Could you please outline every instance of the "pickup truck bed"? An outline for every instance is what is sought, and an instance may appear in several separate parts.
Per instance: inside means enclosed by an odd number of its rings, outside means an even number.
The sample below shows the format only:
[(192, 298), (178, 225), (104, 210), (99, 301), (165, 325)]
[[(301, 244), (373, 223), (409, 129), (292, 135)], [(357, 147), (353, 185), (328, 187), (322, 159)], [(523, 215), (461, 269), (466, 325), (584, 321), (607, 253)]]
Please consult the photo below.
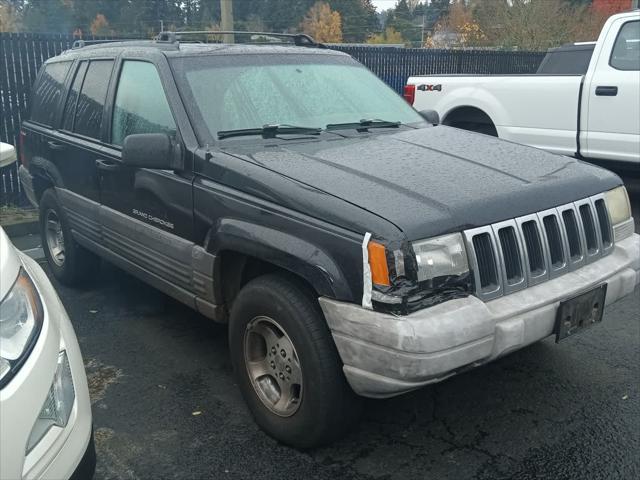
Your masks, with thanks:
[(586, 75), (472, 75), (410, 76), (405, 92), (405, 98), (413, 98), (413, 106), (418, 110), (436, 110), (444, 124), (491, 135), (565, 155), (622, 165), (634, 171), (640, 171), (640, 10), (612, 16), (607, 22), (594, 47)]

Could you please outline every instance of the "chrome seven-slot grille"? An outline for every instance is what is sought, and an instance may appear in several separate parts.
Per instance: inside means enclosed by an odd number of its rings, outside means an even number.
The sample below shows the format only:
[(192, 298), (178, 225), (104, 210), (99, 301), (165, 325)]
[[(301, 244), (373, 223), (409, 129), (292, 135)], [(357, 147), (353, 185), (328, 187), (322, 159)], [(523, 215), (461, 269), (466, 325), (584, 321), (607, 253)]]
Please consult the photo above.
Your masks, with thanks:
[(474, 275), (476, 297), (488, 300), (535, 285), (586, 265), (611, 252), (613, 248), (613, 232), (603, 194), (599, 194), (569, 204), (486, 226), (464, 231), (470, 265)]

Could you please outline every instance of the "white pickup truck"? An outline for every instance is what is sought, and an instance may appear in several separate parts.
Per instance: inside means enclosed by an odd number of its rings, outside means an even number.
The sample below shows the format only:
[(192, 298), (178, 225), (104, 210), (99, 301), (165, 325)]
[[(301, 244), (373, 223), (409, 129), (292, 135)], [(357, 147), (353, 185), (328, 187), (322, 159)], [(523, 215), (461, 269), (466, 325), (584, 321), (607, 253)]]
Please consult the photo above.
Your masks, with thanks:
[(596, 161), (603, 160), (608, 164), (640, 172), (640, 10), (615, 15), (609, 18), (593, 48), (593, 53), (584, 74), (560, 75), (472, 75), (410, 76), (403, 96), (418, 110), (435, 110), (445, 125), (472, 130), (557, 153)]

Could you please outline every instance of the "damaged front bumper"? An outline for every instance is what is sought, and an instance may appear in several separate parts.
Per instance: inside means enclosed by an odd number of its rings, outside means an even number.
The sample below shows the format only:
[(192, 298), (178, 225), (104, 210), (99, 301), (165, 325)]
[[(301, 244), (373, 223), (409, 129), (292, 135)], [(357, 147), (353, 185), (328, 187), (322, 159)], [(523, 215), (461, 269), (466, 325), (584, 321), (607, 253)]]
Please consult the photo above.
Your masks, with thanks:
[(640, 235), (634, 235), (617, 243), (612, 253), (593, 263), (541, 284), (484, 303), (475, 296), (451, 300), (405, 316), (396, 316), (325, 298), (319, 300), (344, 365), (344, 373), (353, 390), (361, 396), (382, 398), (397, 395), (446, 378), (468, 368), (480, 365), (551, 335), (554, 330), (556, 314), (560, 302), (607, 282), (606, 306), (631, 293), (640, 282)]

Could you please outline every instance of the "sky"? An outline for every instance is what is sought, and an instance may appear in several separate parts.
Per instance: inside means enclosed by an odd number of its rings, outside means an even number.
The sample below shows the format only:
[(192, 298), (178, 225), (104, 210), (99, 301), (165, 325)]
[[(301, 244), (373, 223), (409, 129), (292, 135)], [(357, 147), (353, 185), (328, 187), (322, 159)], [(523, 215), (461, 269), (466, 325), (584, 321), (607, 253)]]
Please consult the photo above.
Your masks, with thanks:
[(386, 10), (394, 7), (397, 1), (398, 0), (372, 0), (372, 2), (376, 8), (378, 12), (383, 12), (381, 11)]

